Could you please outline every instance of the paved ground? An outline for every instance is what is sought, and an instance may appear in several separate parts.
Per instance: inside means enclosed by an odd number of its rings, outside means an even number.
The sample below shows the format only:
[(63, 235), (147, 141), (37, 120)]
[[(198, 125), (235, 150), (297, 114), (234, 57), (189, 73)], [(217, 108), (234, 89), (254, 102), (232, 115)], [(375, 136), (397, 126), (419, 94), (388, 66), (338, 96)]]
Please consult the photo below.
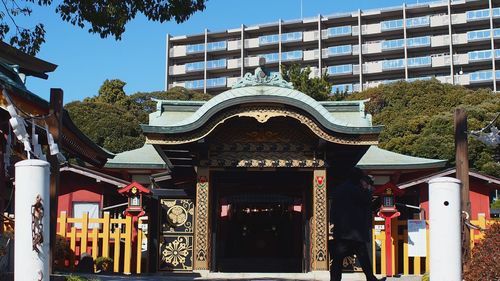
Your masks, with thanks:
[[(92, 275), (83, 275), (86, 277), (103, 281), (115, 281), (134, 280), (151, 281), (155, 280), (182, 281), (329, 281), (329, 276), (324, 274), (317, 276), (313, 276), (309, 274), (262, 274), (256, 273), (248, 274), (222, 274), (212, 273), (205, 277), (193, 274), (175, 274), (147, 276), (114, 276)], [(420, 281), (422, 277), (416, 276), (402, 276), (400, 277), (395, 277), (387, 278), (387, 281)], [(353, 274), (344, 274), (342, 280), (349, 281), (365, 281), (364, 275), (355, 273)]]

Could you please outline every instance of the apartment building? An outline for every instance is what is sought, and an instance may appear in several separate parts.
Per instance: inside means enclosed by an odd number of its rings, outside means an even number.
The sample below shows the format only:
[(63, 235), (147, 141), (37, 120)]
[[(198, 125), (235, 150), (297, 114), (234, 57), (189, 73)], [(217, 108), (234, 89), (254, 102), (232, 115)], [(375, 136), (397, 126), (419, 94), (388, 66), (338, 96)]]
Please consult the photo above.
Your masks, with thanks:
[(403, 5), (395, 7), (353, 12), (289, 21), (278, 20), (274, 23), (240, 27), (220, 32), (206, 31), (196, 35), (174, 36), (167, 35), (165, 89), (180, 86), (213, 94), (217, 94), (228, 89), (246, 73), (256, 68), (261, 57), (265, 58), (267, 70), (279, 71), (281, 66), (290, 63), (298, 63), (304, 67), (310, 66), (316, 76), (321, 70), (327, 72), (333, 84), (332, 93), (339, 91), (357, 91), (400, 80), (430, 79), (434, 77), (442, 82), (475, 88), (488, 87), (496, 91), (499, 86), (500, 76), (496, 63), (500, 58), (500, 0), (449, 0), (422, 4)]

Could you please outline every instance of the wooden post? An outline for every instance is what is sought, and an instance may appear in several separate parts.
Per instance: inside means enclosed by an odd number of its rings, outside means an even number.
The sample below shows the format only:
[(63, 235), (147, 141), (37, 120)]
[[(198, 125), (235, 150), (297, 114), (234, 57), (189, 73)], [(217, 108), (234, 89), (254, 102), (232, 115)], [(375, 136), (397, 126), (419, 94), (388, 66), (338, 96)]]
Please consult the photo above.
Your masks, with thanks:
[[(471, 210), (469, 195), (469, 169), (468, 154), (467, 131), (467, 114), (463, 108), (457, 108), (455, 111), (455, 138), (456, 160), (456, 177), (462, 182), (461, 199), (461, 208), (462, 212), (467, 212), (470, 216)], [(470, 257), (470, 233), (464, 223), (462, 223), (462, 232), (464, 236), (462, 247), (463, 255), (463, 264)]]
[(327, 246), (328, 236), (327, 207), (327, 185), (326, 170), (322, 169), (314, 170), (313, 177), (313, 209), (312, 224), (311, 239), (312, 253), (311, 257), (312, 261), (312, 270), (315, 271), (328, 270), (328, 253)]
[[(59, 171), (60, 167), (57, 155), (49, 155), (48, 160), (50, 164), (50, 222), (51, 232), (50, 241), (50, 255), (49, 272), (53, 272), (52, 266), (54, 259), (54, 254), (56, 250), (56, 236), (55, 236), (57, 224), (57, 217), (58, 205), (59, 183), (60, 173)], [(49, 127), (49, 131), (52, 135), (55, 143), (59, 145), (62, 132), (62, 123), (63, 101), (63, 93), (62, 89), (58, 89), (50, 88), (50, 97), (49, 112), (50, 116), (46, 121)], [(61, 149), (60, 145), (58, 149)]]
[(209, 199), (210, 194), (209, 177), (209, 169), (206, 167), (198, 167), (198, 178), (196, 188), (195, 228), (194, 263), (193, 269), (199, 271), (206, 271), (210, 270), (209, 266), (210, 256), (210, 227), (209, 223), (210, 211), (210, 203)]

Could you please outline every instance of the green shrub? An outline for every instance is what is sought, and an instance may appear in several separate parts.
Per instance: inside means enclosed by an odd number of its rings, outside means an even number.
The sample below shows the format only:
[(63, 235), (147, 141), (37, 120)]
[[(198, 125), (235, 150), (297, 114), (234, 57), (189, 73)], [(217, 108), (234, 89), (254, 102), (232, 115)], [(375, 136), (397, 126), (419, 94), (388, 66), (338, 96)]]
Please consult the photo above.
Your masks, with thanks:
[(500, 280), (500, 257), (500, 223), (495, 223), (489, 227), (485, 232), (485, 238), (474, 246), (472, 253), (472, 257), (466, 262), (464, 274), (464, 281), (495, 281)]
[(66, 281), (100, 281), (100, 279), (91, 278), (87, 278), (82, 276), (74, 275), (70, 275), (66, 277)]
[(98, 272), (110, 272), (112, 269), (113, 263), (113, 259), (108, 257), (97, 257), (95, 261), (96, 268)]
[(421, 281), (429, 281), (430, 280), (429, 277), (429, 273), (428, 272), (424, 274)]
[(66, 261), (69, 261), (69, 265), (71, 269), (74, 265), (74, 254), (70, 247), (68, 240), (62, 236), (58, 235), (56, 235), (56, 242), (53, 265), (55, 270), (61, 271), (62, 270), (66, 270)]

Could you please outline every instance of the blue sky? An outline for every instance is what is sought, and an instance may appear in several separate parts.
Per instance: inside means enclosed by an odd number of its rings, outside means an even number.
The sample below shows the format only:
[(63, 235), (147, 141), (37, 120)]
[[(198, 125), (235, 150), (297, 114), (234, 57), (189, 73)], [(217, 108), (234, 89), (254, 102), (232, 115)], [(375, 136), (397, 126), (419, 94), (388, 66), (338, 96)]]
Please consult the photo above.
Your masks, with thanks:
[[(205, 11), (197, 13), (181, 25), (174, 22), (163, 23), (149, 22), (141, 15), (128, 24), (121, 41), (116, 41), (112, 38), (102, 39), (97, 35), (87, 33), (86, 29), (80, 29), (60, 20), (54, 12), (54, 8), (36, 8), (30, 20), (44, 22), (46, 31), (46, 41), (37, 57), (59, 65), (56, 71), (50, 74), (48, 80), (29, 77), (27, 83), (28, 88), (48, 101), (50, 87), (63, 88), (65, 103), (96, 95), (100, 86), (105, 79), (120, 79), (126, 82), (125, 90), (128, 95), (140, 91), (149, 91), (162, 90), (164, 86), (165, 62), (165, 38), (167, 33), (174, 35), (195, 34), (202, 33), (206, 27), (212, 31), (220, 31), (238, 27), (242, 24), (251, 25), (274, 22), (280, 19), (299, 19), (301, 15), (300, 0), (254, 0), (250, 1), (232, 0), (209, 0)], [(303, 0), (303, 17), (313, 17), (319, 14), (326, 15), (342, 12), (401, 5), (405, 0)], [(407, 4), (417, 3), (417, 0), (407, 0)]]

